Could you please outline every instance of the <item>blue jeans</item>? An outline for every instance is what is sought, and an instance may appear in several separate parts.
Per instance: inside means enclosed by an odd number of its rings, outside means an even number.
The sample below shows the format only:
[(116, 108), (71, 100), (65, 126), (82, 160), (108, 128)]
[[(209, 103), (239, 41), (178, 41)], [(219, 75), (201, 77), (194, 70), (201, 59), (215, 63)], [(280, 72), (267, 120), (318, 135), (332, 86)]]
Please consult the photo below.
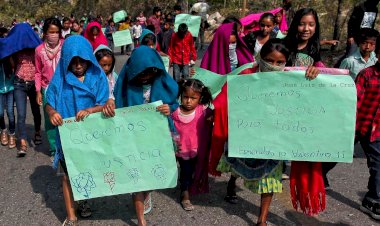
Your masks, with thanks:
[(360, 143), (364, 151), (367, 158), (367, 167), (368, 165), (370, 175), (367, 188), (368, 188), (368, 191), (365, 196), (365, 199), (372, 200), (376, 202), (380, 202), (380, 141), (370, 142), (369, 139), (362, 139), (361, 138)]
[(27, 97), (29, 97), (30, 104), (33, 116), (34, 122), (34, 127), (36, 132), (40, 131), (41, 127), (41, 118), (40, 107), (37, 103), (36, 98), (36, 91), (34, 81), (30, 82), (26, 82), (17, 78), (16, 76), (14, 84), (14, 98), (16, 103), (17, 115), (18, 138), (26, 140), (27, 138), (25, 121), (27, 112)]
[(181, 79), (187, 79), (189, 76), (189, 66), (188, 64), (182, 65), (173, 63), (173, 77), (177, 82)]
[(0, 126), (2, 130), (5, 130), (6, 128), (4, 116), (4, 111), (6, 106), (7, 115), (9, 120), (9, 134), (14, 134), (15, 132), (15, 124), (14, 105), (14, 100), (13, 96), (14, 94), (13, 89), (12, 91), (5, 93), (0, 93)]

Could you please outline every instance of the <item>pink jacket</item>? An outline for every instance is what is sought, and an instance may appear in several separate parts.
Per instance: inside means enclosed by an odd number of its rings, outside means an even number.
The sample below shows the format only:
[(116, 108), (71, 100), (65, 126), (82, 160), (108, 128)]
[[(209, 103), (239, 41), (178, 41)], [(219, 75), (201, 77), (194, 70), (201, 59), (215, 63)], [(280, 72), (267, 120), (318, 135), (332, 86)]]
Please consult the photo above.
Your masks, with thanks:
[[(45, 43), (43, 43), (37, 47), (35, 51), (35, 65), (36, 69), (35, 76), (35, 83), (36, 91), (39, 92), (41, 91), (41, 88), (47, 88), (47, 87), (51, 80), (54, 74), (55, 69), (57, 65), (61, 55), (60, 50), (59, 50), (53, 59), (49, 59), (48, 55), (47, 55), (45, 47)], [(61, 49), (63, 42), (63, 40), (61, 40), (60, 43)]]

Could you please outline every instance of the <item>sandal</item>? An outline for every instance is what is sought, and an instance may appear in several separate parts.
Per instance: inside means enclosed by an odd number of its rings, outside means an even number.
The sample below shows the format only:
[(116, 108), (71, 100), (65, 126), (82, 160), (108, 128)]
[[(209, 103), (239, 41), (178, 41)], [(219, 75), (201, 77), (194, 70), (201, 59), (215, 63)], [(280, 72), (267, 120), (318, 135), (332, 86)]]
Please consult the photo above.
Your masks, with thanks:
[(151, 192), (148, 192), (145, 197), (144, 204), (144, 215), (149, 213), (150, 211), (151, 213), (152, 207), (152, 201)]
[(42, 143), (42, 137), (40, 132), (35, 132), (34, 140), (34, 144), (37, 145), (43, 144)]
[(82, 218), (87, 218), (91, 216), (92, 214), (90, 207), (87, 201), (86, 200), (82, 201), (84, 200), (80, 201), (78, 201), (78, 208), (77, 210), (79, 214)]
[(78, 226), (78, 222), (76, 218), (76, 220), (69, 220), (66, 218), (62, 225), (63, 226)]
[(225, 201), (231, 204), (237, 204), (238, 202), (238, 197), (235, 195), (226, 195), (224, 199)]
[(24, 157), (26, 155), (28, 147), (27, 148), (27, 144), (26, 140), (22, 139), (20, 142), (20, 147), (17, 153), (17, 156), (20, 157)]
[(191, 211), (194, 210), (194, 207), (190, 201), (191, 200), (183, 200), (182, 202), (181, 200), (181, 205), (183, 209), (187, 211)]

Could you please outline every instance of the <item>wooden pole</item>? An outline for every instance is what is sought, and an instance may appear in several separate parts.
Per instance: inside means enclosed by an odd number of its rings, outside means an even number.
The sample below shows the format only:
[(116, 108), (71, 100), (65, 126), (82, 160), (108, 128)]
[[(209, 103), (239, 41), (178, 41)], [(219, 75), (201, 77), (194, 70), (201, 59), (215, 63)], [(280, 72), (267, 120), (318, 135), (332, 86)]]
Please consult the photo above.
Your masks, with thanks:
[(243, 0), (243, 8), (242, 17), (244, 17), (246, 12), (247, 2), (247, 0)]

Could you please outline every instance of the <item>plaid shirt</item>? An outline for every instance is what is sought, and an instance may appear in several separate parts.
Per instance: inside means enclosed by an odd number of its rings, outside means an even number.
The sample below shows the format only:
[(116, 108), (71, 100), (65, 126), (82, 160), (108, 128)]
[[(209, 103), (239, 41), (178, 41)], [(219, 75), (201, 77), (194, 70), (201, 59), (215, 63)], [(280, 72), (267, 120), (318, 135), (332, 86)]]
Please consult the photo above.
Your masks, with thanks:
[(357, 91), (357, 111), (356, 130), (356, 134), (362, 137), (369, 137), (371, 142), (380, 140), (380, 74), (380, 64), (378, 61), (375, 65), (362, 70), (358, 75), (355, 80)]

